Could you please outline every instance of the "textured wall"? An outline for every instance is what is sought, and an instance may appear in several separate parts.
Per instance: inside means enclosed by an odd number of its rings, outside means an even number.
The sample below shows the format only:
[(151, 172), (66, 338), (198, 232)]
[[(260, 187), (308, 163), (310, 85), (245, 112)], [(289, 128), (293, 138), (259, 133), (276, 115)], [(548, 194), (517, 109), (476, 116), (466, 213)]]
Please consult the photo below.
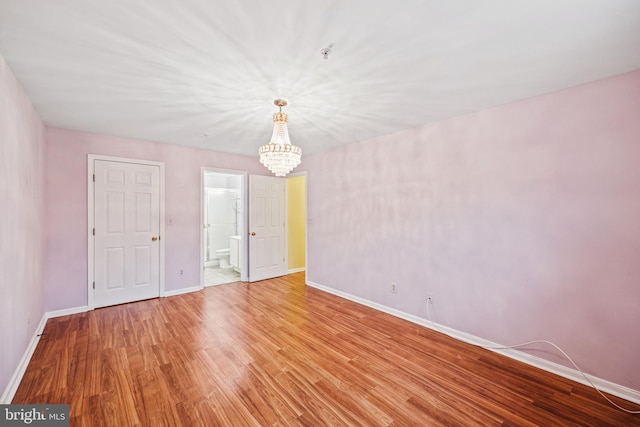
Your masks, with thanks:
[(27, 347), (44, 312), (44, 306), (42, 236), (44, 216), (42, 200), (44, 144), (45, 128), (39, 116), (2, 56), (0, 57), (0, 266), (0, 392), (5, 389)]
[[(591, 374), (640, 391), (640, 373), (638, 369), (640, 310), (640, 70), (631, 73), (397, 133), (305, 157), (308, 174), (309, 222), (308, 280), (423, 317), (427, 315), (424, 301), (428, 292), (433, 292), (435, 316), (440, 323), (505, 345), (536, 339), (553, 340), (567, 351)], [(530, 353), (563, 364), (553, 353), (533, 348)], [(398, 294), (390, 293), (390, 282), (398, 283)]]
[(299, 176), (287, 178), (287, 193), (288, 197), (287, 204), (288, 226), (288, 270), (303, 268), (306, 266), (306, 203), (306, 176)]
[[(258, 157), (248, 157), (194, 149), (179, 146), (50, 128), (47, 133), (46, 218), (46, 304), (47, 311), (86, 306), (87, 300), (87, 154), (94, 154), (165, 162), (165, 219), (172, 219), (172, 225), (165, 224), (165, 287), (167, 291), (200, 285), (201, 181), (201, 167), (207, 167), (246, 171), (253, 174), (269, 174), (268, 170), (259, 163)], [(179, 269), (184, 269), (184, 276), (178, 275)]]

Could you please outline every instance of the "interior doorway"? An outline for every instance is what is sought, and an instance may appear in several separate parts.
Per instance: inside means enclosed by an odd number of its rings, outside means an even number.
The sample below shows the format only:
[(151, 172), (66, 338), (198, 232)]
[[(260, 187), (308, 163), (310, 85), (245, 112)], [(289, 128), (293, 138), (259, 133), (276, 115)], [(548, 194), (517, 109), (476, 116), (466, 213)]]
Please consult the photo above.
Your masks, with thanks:
[(202, 173), (202, 239), (201, 259), (202, 265), (202, 286), (213, 286), (246, 280), (246, 261), (245, 226), (246, 222), (245, 195), (245, 173), (233, 171), (203, 168)]
[(306, 182), (307, 176), (306, 171), (287, 176), (287, 213), (288, 235), (288, 274), (294, 273), (302, 271), (306, 271), (307, 235), (306, 231), (307, 225), (307, 213)]

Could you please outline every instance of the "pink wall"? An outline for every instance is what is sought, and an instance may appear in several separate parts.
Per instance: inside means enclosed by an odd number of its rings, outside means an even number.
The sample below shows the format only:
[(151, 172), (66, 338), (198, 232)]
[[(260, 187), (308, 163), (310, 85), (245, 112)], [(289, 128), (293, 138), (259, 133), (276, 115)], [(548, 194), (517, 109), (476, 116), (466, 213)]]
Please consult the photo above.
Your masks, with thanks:
[[(426, 293), (433, 292), (435, 312), (440, 323), (504, 345), (545, 338), (563, 347), (588, 373), (640, 391), (639, 357), (640, 351), (640, 115), (640, 70), (616, 77), (401, 132), (306, 157), (309, 209), (308, 280), (426, 318)], [(554, 354), (535, 349), (530, 353), (563, 364)], [(390, 294), (390, 282), (398, 283), (398, 294)]]
[[(46, 178), (46, 201), (47, 213), (45, 222), (46, 236), (46, 271), (45, 282), (47, 311), (87, 306), (87, 154), (94, 154), (165, 162), (165, 217), (174, 220), (172, 225), (165, 224), (165, 287), (167, 291), (200, 285), (200, 192), (201, 166), (246, 171), (252, 174), (268, 174), (267, 170), (260, 164), (257, 155), (253, 157), (240, 156), (177, 146), (59, 129), (49, 128), (47, 133)], [(181, 277), (178, 273), (181, 268), (186, 273)]]
[(5, 390), (44, 313), (44, 290), (42, 282), (43, 260), (42, 248), (43, 196), (43, 165), (45, 128), (39, 116), (2, 56), (0, 57), (0, 263), (0, 391)]

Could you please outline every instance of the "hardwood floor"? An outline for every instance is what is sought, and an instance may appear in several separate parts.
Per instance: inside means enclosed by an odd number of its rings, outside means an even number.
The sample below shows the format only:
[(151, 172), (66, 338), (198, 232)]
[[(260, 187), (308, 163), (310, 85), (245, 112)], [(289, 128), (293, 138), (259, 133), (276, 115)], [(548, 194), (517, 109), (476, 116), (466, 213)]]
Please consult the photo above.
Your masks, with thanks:
[[(386, 314), (305, 286), (303, 272), (257, 283), (237, 283), (208, 288), (200, 292), (116, 306), (49, 320), (13, 403), (70, 403), (71, 426), (192, 426), (344, 425), (349, 426), (394, 425), (398, 426), (479, 425), (542, 426), (565, 425), (640, 425), (640, 415), (628, 415), (608, 405), (594, 390)], [(617, 402), (638, 410), (636, 405), (613, 398)]]

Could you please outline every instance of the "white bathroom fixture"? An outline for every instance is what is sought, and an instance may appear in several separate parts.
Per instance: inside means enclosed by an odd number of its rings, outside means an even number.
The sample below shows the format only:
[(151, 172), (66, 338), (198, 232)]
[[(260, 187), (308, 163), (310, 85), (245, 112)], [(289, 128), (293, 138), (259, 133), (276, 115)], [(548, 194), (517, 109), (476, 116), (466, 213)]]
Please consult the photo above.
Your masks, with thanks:
[(230, 264), (236, 272), (240, 272), (240, 267), (241, 259), (240, 252), (241, 244), (241, 240), (239, 235), (230, 236)]
[(219, 267), (222, 268), (226, 268), (230, 267), (229, 260), (230, 255), (230, 251), (229, 247), (224, 249), (215, 250), (216, 256), (219, 260)]

